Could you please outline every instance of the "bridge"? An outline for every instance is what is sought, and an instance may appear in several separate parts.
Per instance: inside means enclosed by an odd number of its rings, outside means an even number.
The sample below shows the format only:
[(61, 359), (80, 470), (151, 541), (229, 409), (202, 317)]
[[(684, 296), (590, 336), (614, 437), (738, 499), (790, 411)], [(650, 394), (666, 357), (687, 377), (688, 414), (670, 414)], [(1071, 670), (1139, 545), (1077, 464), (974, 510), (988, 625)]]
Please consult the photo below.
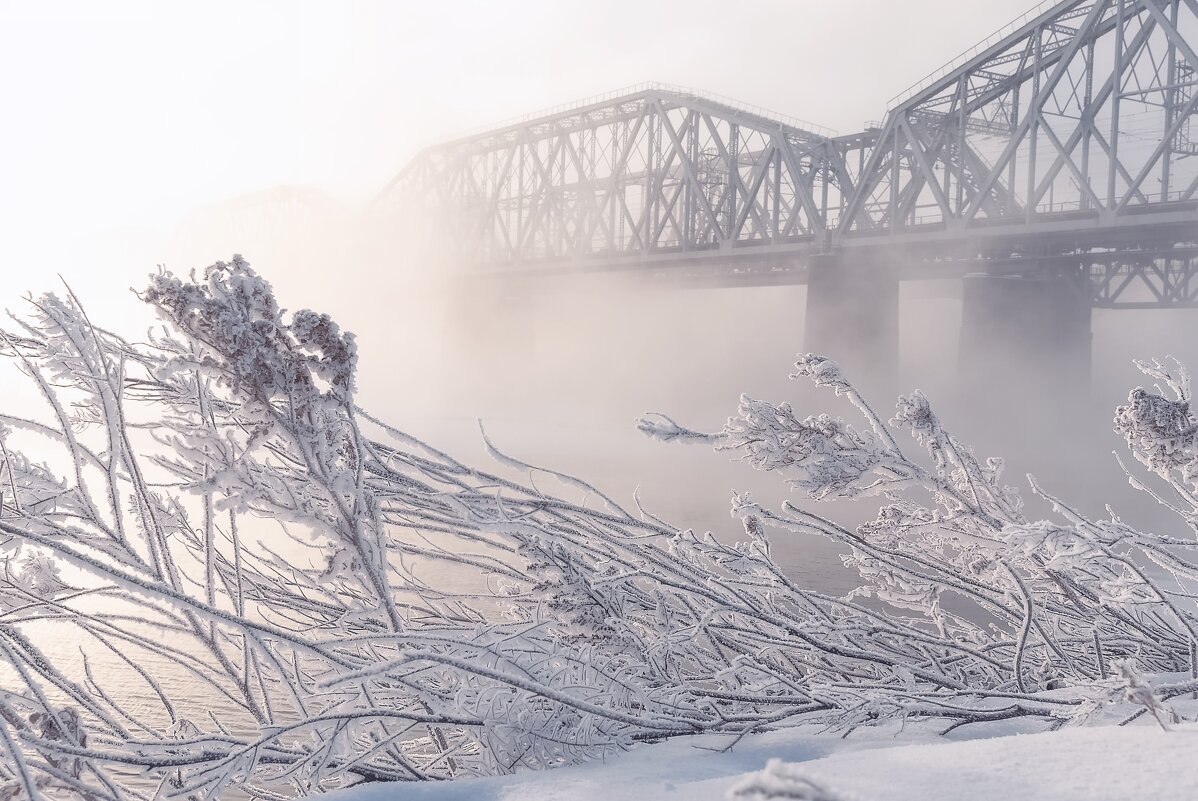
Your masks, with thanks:
[(892, 99), (884, 120), (847, 135), (721, 97), (674, 86), (647, 84), (534, 115), (426, 149), (394, 178), (377, 201), (384, 213), (422, 222), (472, 276), (535, 277), (617, 271), (719, 285), (807, 283), (807, 345), (877, 366), (896, 361), (899, 281), (912, 278), (965, 278), (962, 359), (982, 362), (1051, 341), (1059, 346), (1045, 373), (1072, 381), (1088, 376), (1091, 308), (1198, 307), (1198, 0), (1052, 0), (1041, 5)]

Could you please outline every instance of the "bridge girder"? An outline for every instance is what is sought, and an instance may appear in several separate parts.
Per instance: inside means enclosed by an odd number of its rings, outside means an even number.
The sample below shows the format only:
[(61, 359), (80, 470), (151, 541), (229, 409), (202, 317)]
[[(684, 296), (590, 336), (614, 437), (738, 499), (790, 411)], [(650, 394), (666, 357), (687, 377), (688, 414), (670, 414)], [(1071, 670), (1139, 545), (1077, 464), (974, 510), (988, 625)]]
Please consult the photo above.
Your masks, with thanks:
[[(1198, 0), (1063, 0), (1041, 6), (893, 100), (884, 122), (859, 134), (840, 136), (806, 123), (681, 88), (650, 85), (567, 107), (424, 150), (382, 193), (379, 208), (412, 220), (415, 208), (433, 215), (436, 246), (461, 267), (486, 271), (635, 269), (711, 263), (758, 278), (776, 268), (798, 277), (805, 257), (834, 250), (888, 248), (916, 261), (961, 262), (976, 270), (981, 261), (1067, 256), (1102, 267), (1117, 250), (1131, 253), (1198, 243), (1198, 53)], [(1124, 303), (1114, 286), (1129, 292), (1169, 273), (1137, 268), (1133, 281), (1111, 283), (1095, 293), (1096, 306)], [(1144, 303), (1182, 303), (1175, 285), (1158, 284)]]
[(423, 151), (389, 187), (383, 198), (424, 206), (449, 221), (450, 237), (465, 261), (497, 266), (651, 253), (727, 251), (736, 246), (808, 241), (826, 237), (828, 197), (849, 194), (855, 180), (830, 132), (676, 88), (651, 85), (608, 98), (451, 142)]
[(1198, 59), (1190, 42), (1198, 46), (1198, 3), (1193, 0), (1066, 0), (1026, 19), (1001, 38), (943, 74), (915, 86), (889, 113), (859, 185), (837, 227), (836, 239), (847, 242), (855, 234), (882, 228), (894, 236), (924, 225), (943, 225), (948, 237), (962, 237), (973, 227), (991, 229), (1004, 223), (1027, 224), (1063, 211), (1083, 212), (1109, 226), (1118, 218), (1170, 203), (1192, 203), (1198, 187), (1198, 148), (1191, 143), (1191, 128), (1198, 105)]

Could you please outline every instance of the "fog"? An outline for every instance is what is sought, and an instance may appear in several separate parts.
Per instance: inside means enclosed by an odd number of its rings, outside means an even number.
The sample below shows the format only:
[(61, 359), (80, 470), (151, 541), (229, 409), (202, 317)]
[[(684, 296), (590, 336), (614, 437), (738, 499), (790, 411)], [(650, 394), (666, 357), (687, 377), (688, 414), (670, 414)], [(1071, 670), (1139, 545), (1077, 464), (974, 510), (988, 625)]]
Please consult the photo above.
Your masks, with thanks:
[[(804, 287), (695, 289), (638, 283), (608, 276), (579, 279), (489, 307), (480, 301), (445, 307), (440, 342), (452, 354), (427, 364), (430, 393), (404, 393), (412, 374), (381, 376), (365, 367), (363, 394), (404, 403), (421, 427), (463, 452), (481, 454), (473, 416), (482, 416), (494, 441), (528, 461), (580, 473), (624, 501), (638, 488), (647, 507), (681, 525), (735, 536), (738, 526), (727, 514), (733, 487), (776, 503), (787, 496), (781, 482), (702, 447), (651, 442), (633, 429), (633, 418), (647, 411), (663, 411), (689, 427), (716, 431), (736, 408), (739, 394), (792, 403), (801, 412), (855, 415), (845, 402), (787, 378), (795, 354), (803, 351)], [(1038, 384), (1032, 371), (999, 374), (991, 386), (965, 386), (957, 369), (962, 310), (958, 280), (902, 284), (899, 391), (924, 390), (948, 427), (981, 456), (1005, 456), (1008, 480), (1029, 495), (1025, 474), (1034, 473), (1045, 488), (1097, 517), (1106, 507), (1145, 527), (1175, 531), (1176, 520), (1129, 486), (1112, 452), (1124, 450), (1110, 423), (1115, 408), (1143, 378), (1131, 361), (1169, 354), (1197, 364), (1198, 315), (1188, 310), (1094, 311), (1093, 375), (1090, 389), (1065, 394)], [(778, 538), (784, 565), (814, 584), (843, 589), (834, 550), (826, 543)], [(823, 510), (850, 523), (877, 507)], [(879, 393), (870, 399), (883, 414), (893, 407), (893, 397)], [(1028, 499), (1033, 515), (1049, 515), (1048, 505)], [(979, 393), (997, 393), (1001, 405), (978, 403)]]
[[(405, 429), (473, 462), (484, 458), (476, 420), (481, 418), (497, 445), (526, 460), (580, 474), (628, 503), (638, 488), (644, 505), (680, 526), (737, 533), (726, 512), (733, 487), (776, 501), (784, 494), (778, 482), (702, 449), (649, 442), (633, 429), (636, 415), (659, 410), (694, 428), (718, 429), (742, 394), (793, 402), (800, 411), (851, 411), (786, 379), (795, 355), (803, 350), (804, 287), (697, 289), (612, 276), (547, 281), (532, 289), (471, 285), (433, 252), (421, 252), (384, 225), (361, 223), (369, 199), (421, 147), (468, 128), (642, 80), (671, 81), (729, 95), (849, 131), (884, 115), (886, 99), (1026, 9), (1026, 0), (950, 6), (930, 0), (905, 3), (764, 3), (729, 32), (727, 3), (538, 2), (518, 4), (206, 4), (203, 17), (146, 3), (0, 8), (5, 103), (14, 120), (3, 132), (5, 241), (0, 302), (16, 309), (21, 293), (56, 289), (60, 274), (82, 296), (96, 318), (134, 337), (153, 321), (131, 293), (158, 264), (184, 272), (240, 252), (273, 282), (285, 307), (325, 310), (360, 337), (360, 403)], [(904, 283), (899, 390), (923, 389), (954, 432), (984, 455), (1007, 455), (1011, 483), (1034, 471), (1046, 486), (1097, 514), (1105, 503), (1151, 527), (1158, 519), (1149, 503), (1128, 488), (1110, 452), (1122, 447), (1108, 425), (1113, 409), (1141, 379), (1130, 360), (1171, 354), (1198, 366), (1198, 313), (1187, 311), (1095, 311), (1091, 395), (1065, 399), (1033, 384), (1015, 384), (1020, 401), (1001, 414), (980, 415), (958, 376), (959, 281)], [(837, 560), (827, 544), (790, 542), (784, 563), (807, 579), (838, 587)]]
[[(791, 403), (802, 413), (855, 414), (844, 402), (787, 378), (796, 354), (804, 351), (805, 286), (701, 288), (626, 274), (560, 277), (529, 282), (477, 281), (436, 254), (389, 242), (386, 227), (365, 223), (352, 207), (314, 189), (277, 188), (199, 207), (166, 230), (116, 230), (81, 240), (76, 258), (57, 270), (104, 322), (133, 337), (155, 322), (134, 294), (157, 263), (185, 272), (240, 251), (273, 282), (285, 308), (325, 310), (357, 335), (361, 351), (358, 398), (367, 409), (469, 462), (486, 464), (479, 420), (498, 447), (528, 462), (580, 475), (631, 507), (635, 494), (647, 509), (678, 525), (736, 538), (740, 526), (727, 514), (732, 491), (749, 491), (773, 504), (788, 496), (781, 481), (701, 447), (653, 442), (636, 431), (633, 420), (648, 411), (664, 412), (694, 429), (719, 430), (742, 394)], [(900, 361), (897, 387), (870, 397), (880, 411), (891, 409), (894, 393), (922, 389), (952, 431), (984, 456), (1006, 456), (1009, 481), (1026, 489), (1025, 473), (1091, 514), (1103, 514), (1105, 505), (1147, 528), (1177, 526), (1146, 497), (1130, 489), (1111, 452), (1123, 447), (1109, 425), (1113, 410), (1142, 379), (1131, 360), (1170, 355), (1198, 365), (1198, 314), (1190, 310), (1095, 310), (1093, 317), (1093, 375), (1089, 391), (1063, 396), (1035, 383), (1032, 372), (1007, 372), (990, 387), (966, 386), (958, 370), (962, 307), (960, 279), (903, 282), (900, 293)], [(782, 565), (813, 585), (841, 592), (854, 586), (831, 543), (779, 535), (776, 546)], [(9, 308), (19, 308), (18, 291), (60, 291), (60, 276), (39, 268), (13, 272), (5, 287)], [(997, 390), (1005, 401), (998, 413), (981, 411), (977, 393)], [(10, 383), (5, 400), (22, 410), (37, 400)], [(852, 524), (873, 510), (840, 506), (830, 514)], [(1034, 514), (1049, 514), (1045, 505), (1032, 502)]]
[[(148, 264), (153, 252), (180, 253), (169, 265), (203, 266), (198, 254), (244, 252), (274, 283), (285, 307), (326, 310), (358, 335), (361, 352), (358, 399), (366, 408), (469, 462), (486, 464), (478, 420), (498, 447), (528, 462), (580, 475), (631, 507), (636, 493), (646, 508), (678, 525), (736, 537), (740, 526), (727, 515), (733, 489), (776, 503), (788, 496), (781, 482), (702, 447), (653, 442), (635, 431), (634, 418), (649, 411), (664, 412), (694, 429), (717, 430), (735, 409), (740, 394), (793, 403), (800, 412), (854, 414), (846, 403), (787, 378), (796, 354), (804, 351), (805, 287), (703, 288), (623, 274), (562, 277), (522, 283), (474, 280), (433, 253), (391, 248), (385, 235), (318, 193), (275, 190), (199, 209), (158, 242), (95, 241), (90, 252), (109, 263)], [(961, 281), (905, 281), (901, 286), (899, 385), (870, 398), (883, 413), (891, 407), (894, 393), (922, 389), (951, 430), (983, 456), (1006, 456), (1009, 481), (1026, 489), (1025, 473), (1035, 473), (1045, 487), (1097, 516), (1109, 502), (1118, 513), (1148, 528), (1177, 525), (1127, 484), (1111, 452), (1123, 447), (1109, 426), (1113, 410), (1142, 379), (1131, 360), (1171, 354), (1198, 365), (1198, 314), (1188, 310), (1094, 311), (1093, 374), (1090, 390), (1065, 396), (1035, 382), (1033, 372), (1008, 372), (986, 387), (965, 385), (957, 368), (962, 311)], [(847, 590), (851, 583), (830, 543), (782, 535), (776, 540), (781, 563), (803, 580), (828, 589)], [(125, 267), (104, 274), (122, 276), (123, 287), (79, 272), (70, 278), (85, 297), (114, 310), (122, 330), (133, 334), (153, 321), (126, 287), (139, 286), (148, 270)], [(827, 511), (851, 524), (873, 510), (864, 504)], [(978, 393), (995, 391), (1005, 400), (998, 412), (983, 412)], [(1051, 511), (1032, 501), (1036, 516)], [(29, 285), (53, 289), (54, 279)]]
[[(0, 95), (12, 123), (0, 131), (0, 214), (9, 264), (20, 263), (36, 275), (52, 275), (74, 259), (85, 259), (109, 281), (169, 258), (211, 260), (220, 253), (172, 252), (161, 246), (140, 247), (203, 206), (285, 185), (317, 187), (352, 206), (364, 203), (422, 147), (480, 126), (647, 80), (693, 86), (850, 132), (883, 115), (889, 98), (1027, 9), (1027, 0), (1003, 0), (948, 9), (935, 0), (860, 5), (770, 0), (731, 20), (726, 3), (530, 0), (514, 4), (393, 2), (370, 0), (235, 3), (219, 0), (196, 7), (131, 0), (27, 3), (0, 1)], [(124, 253), (97, 253), (97, 239)]]

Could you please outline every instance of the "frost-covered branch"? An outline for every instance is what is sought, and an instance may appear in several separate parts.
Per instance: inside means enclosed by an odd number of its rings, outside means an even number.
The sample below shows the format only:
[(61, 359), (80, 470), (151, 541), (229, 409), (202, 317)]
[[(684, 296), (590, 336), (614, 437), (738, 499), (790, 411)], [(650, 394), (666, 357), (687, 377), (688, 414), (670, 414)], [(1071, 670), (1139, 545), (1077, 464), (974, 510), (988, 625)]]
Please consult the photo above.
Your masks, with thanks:
[[(643, 740), (700, 732), (745, 733), (810, 723), (844, 732), (880, 721), (926, 719), (948, 728), (1020, 717), (1052, 726), (1082, 720), (1109, 697), (1162, 713), (1191, 682), (1146, 690), (1140, 674), (1192, 671), (1198, 541), (1141, 532), (1120, 519), (1091, 520), (1036, 486), (1058, 509), (1052, 521), (1028, 520), (1019, 493), (1003, 483), (1001, 460), (981, 460), (948, 432), (922, 393), (906, 396), (886, 422), (830, 359), (803, 355), (794, 375), (843, 396), (861, 422), (798, 414), (790, 405), (745, 398), (721, 431), (705, 435), (658, 414), (639, 426), (658, 440), (704, 444), (781, 478), (802, 500), (772, 510), (741, 494), (731, 507), (742, 528), (733, 538), (695, 532), (625, 509), (583, 479), (529, 465), (486, 440), (495, 470), (467, 465), (359, 408), (354, 395), (355, 341), (324, 314), (282, 311), (268, 284), (239, 257), (187, 279), (160, 272), (143, 295), (163, 322), (140, 343), (93, 325), (75, 296), (37, 298), (0, 339), (0, 354), (43, 395), (42, 417), (0, 416), (0, 660), (17, 680), (0, 694), (0, 797), (217, 798), (234, 788), (269, 799), (368, 781), (495, 774), (595, 759)], [(1174, 397), (1137, 390), (1115, 422), (1137, 458), (1164, 485), (1153, 492), (1194, 524), (1198, 454), (1187, 379), (1176, 364), (1144, 366)], [(772, 560), (770, 537), (805, 535), (836, 540), (862, 585), (844, 598), (800, 586)], [(814, 502), (875, 498), (875, 519), (846, 527)], [(83, 657), (71, 661), (45, 645), (52, 640), (76, 643)], [(533, 480), (546, 472), (564, 489), (555, 495)]]

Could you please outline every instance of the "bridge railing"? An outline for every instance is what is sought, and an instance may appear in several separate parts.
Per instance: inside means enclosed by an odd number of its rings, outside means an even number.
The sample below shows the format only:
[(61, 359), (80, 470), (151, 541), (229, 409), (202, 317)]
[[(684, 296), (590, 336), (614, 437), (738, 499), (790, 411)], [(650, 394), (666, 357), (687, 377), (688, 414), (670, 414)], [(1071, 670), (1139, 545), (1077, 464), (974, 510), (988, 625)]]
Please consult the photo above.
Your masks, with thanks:
[(652, 84), (659, 90), (713, 102), (759, 117), (779, 122), (789, 127), (800, 129), (827, 138), (831, 138), (839, 135), (838, 131), (790, 115), (786, 115), (764, 107), (747, 103), (725, 96), (680, 86), (665, 84)]
[[(1084, 205), (1081, 199), (1039, 203), (1033, 213), (1043, 215), (1078, 211), (1093, 210), (1093, 205)], [(1164, 193), (1143, 193), (1144, 203), (1172, 203), (1198, 200), (1198, 193), (1185, 190), (1177, 190)], [(946, 218), (942, 212), (918, 215), (908, 219), (904, 227), (933, 225), (945, 222)], [(826, 218), (826, 226), (829, 231), (838, 230), (840, 225), (840, 209), (830, 209)], [(887, 203), (874, 203), (867, 206), (867, 211), (880, 213), (886, 210)]]
[(942, 78), (1009, 36), (1049, 9), (1060, 4), (1061, 0), (1043, 0), (1034, 7), (996, 32), (960, 54), (950, 61), (892, 97), (888, 103), (888, 108), (893, 109)]
[(505, 121), (474, 127), (453, 138), (453, 140), (467, 139), (490, 132), (514, 127), (538, 120), (563, 115), (572, 111), (652, 91), (659, 91), (716, 103), (758, 117), (775, 121), (789, 127), (809, 132), (825, 138), (831, 138), (839, 135), (836, 130), (766, 108), (717, 94), (681, 86), (656, 82), (643, 82), (630, 86), (541, 109)]

